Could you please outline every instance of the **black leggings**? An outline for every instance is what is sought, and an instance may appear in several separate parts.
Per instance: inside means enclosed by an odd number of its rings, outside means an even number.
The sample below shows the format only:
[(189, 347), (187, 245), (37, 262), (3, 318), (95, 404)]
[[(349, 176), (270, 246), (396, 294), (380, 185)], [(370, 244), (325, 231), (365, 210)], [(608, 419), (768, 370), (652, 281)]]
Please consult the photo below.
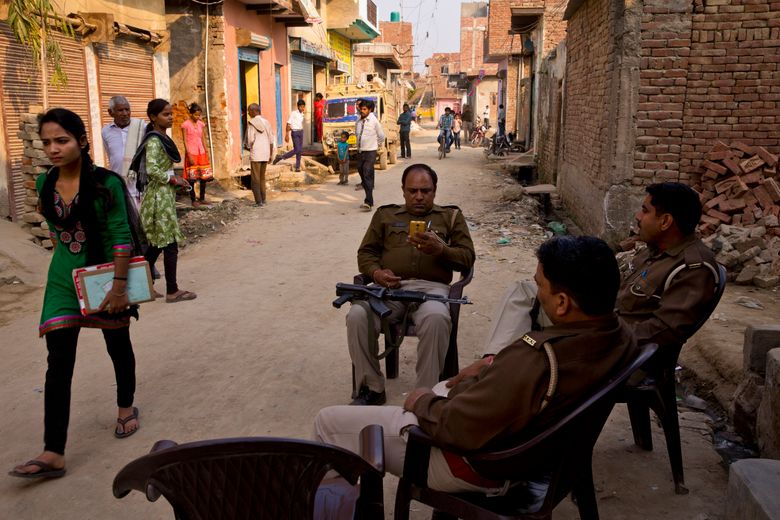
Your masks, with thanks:
[(161, 252), (164, 252), (164, 258), (163, 262), (165, 274), (166, 286), (166, 294), (174, 294), (178, 292), (177, 273), (178, 245), (176, 241), (162, 248), (149, 245), (144, 256), (152, 269)]
[[(75, 363), (79, 328), (64, 328), (47, 333), (45, 337), (48, 351), (44, 403), (44, 450), (64, 455), (69, 421), (72, 379)], [(102, 331), (105, 339), (107, 350), (113, 363), (117, 386), (117, 407), (127, 408), (133, 405), (136, 384), (135, 373), (135, 360), (129, 333), (129, 325), (118, 329)]]
[(188, 182), (192, 188), (189, 193), (190, 193), (190, 197), (193, 202), (196, 200), (195, 190), (195, 186), (196, 182), (199, 182), (199, 200), (204, 202), (205, 198), (206, 186), (207, 182), (203, 180), (198, 181), (194, 180), (189, 180)]

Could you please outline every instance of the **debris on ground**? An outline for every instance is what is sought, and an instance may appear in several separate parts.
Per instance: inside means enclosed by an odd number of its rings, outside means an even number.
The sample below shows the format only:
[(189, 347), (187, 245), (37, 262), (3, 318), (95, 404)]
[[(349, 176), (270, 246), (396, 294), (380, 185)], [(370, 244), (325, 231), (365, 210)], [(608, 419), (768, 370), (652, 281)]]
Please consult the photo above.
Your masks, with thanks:
[(233, 222), (239, 219), (242, 209), (249, 209), (252, 205), (250, 201), (242, 199), (230, 199), (208, 206), (202, 206), (198, 209), (187, 207), (177, 209), (180, 227), (186, 239), (186, 244), (190, 245), (209, 235), (223, 230)]
[(705, 236), (704, 242), (716, 252), (718, 261), (726, 267), (729, 273), (729, 280), (742, 285), (755, 285), (766, 289), (780, 284), (780, 262), (777, 257), (780, 250), (780, 175), (778, 171), (778, 157), (760, 146), (752, 146), (741, 142), (725, 143), (719, 140), (707, 154), (700, 166), (702, 171), (700, 181), (692, 186), (699, 192), (703, 206), (703, 213), (698, 230)]

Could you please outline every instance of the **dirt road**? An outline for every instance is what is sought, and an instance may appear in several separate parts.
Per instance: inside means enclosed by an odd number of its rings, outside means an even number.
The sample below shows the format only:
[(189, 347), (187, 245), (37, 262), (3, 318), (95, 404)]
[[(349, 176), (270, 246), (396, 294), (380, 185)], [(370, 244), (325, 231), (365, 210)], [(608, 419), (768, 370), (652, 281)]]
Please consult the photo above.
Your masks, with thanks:
[[(350, 363), (345, 343), (344, 310), (332, 308), (335, 282), (351, 280), (356, 271), (355, 250), (372, 215), (357, 210), (363, 197), (350, 186), (337, 186), (335, 176), (325, 184), (298, 191), (272, 194), (269, 205), (261, 209), (247, 206), (237, 224), (186, 249), (180, 259), (180, 285), (199, 294), (198, 300), (174, 305), (157, 302), (142, 305), (141, 320), (131, 326), (137, 359), (138, 386), (136, 404), (140, 409), (141, 431), (126, 440), (114, 439), (114, 376), (99, 332), (83, 330), (74, 382), (66, 478), (33, 484), (10, 478), (0, 478), (0, 517), (22, 519), (172, 518), (165, 500), (150, 504), (140, 492), (118, 501), (111, 496), (111, 479), (124, 464), (147, 451), (158, 438), (182, 442), (210, 438), (262, 435), (309, 437), (313, 416), (321, 407), (350, 401)], [(429, 162), (439, 173), (438, 204), (459, 204), (472, 224), (478, 256), (475, 279), (466, 292), (476, 304), (463, 309), (461, 321), (461, 367), (472, 360), (487, 333), (490, 317), (505, 285), (519, 277), (530, 277), (535, 267), (533, 247), (542, 240), (539, 230), (509, 214), (499, 223), (494, 206), (500, 191), (513, 181), (486, 168), (481, 150), (462, 149), (441, 162), (435, 158), (432, 132), (414, 139), (414, 160)], [(612, 417), (595, 451), (595, 475), (602, 519), (720, 519), (727, 477), (696, 416), (682, 434), (689, 496), (674, 496), (663, 437), (655, 429), (657, 451), (648, 453), (634, 449), (623, 406)], [(38, 453), (41, 448), (45, 346), (36, 336), (40, 290), (19, 297), (0, 325), (2, 344), (0, 423), (0, 461), (8, 469)], [(400, 404), (413, 383), (414, 348), (402, 348), (400, 378), (388, 383), (389, 404)], [(402, 163), (377, 175), (376, 204), (400, 202)], [(396, 479), (387, 477), (385, 502), (390, 516)], [(577, 518), (576, 509), (565, 500), (556, 518)], [(415, 504), (415, 518), (427, 518), (425, 509)], [(510, 236), (511, 243), (501, 246), (496, 243), (501, 236)]]

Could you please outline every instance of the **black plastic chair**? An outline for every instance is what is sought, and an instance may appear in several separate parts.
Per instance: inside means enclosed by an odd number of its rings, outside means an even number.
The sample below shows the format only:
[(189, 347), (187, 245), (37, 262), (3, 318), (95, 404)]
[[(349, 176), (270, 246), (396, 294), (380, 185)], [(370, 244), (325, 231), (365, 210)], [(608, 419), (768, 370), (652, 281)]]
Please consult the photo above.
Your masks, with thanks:
[[(678, 357), (683, 345), (666, 346), (657, 352), (655, 356), (650, 360), (651, 368), (647, 368), (649, 377), (638, 386), (626, 387), (618, 397), (618, 402), (626, 402), (628, 410), (635, 444), (644, 450), (652, 451), (653, 447), (649, 410), (653, 410), (657, 416), (663, 429), (672, 471), (676, 494), (687, 494), (688, 490), (684, 485), (684, 477), (676, 395), (676, 382), (675, 373)], [(718, 264), (718, 278), (711, 303), (706, 313), (693, 329), (691, 336), (703, 326), (717, 306), (724, 292), (726, 283), (726, 271), (724, 266)]]
[[(360, 456), (338, 447), (311, 441), (262, 437), (208, 440), (178, 445), (172, 441), (158, 441), (150, 453), (129, 463), (115, 477), (113, 485), (114, 496), (121, 499), (132, 490), (144, 491), (149, 501), (156, 501), (162, 494), (170, 503), (178, 520), (244, 520), (384, 518), (383, 500), (384, 452), (381, 426), (371, 425), (362, 430), (360, 438)], [(329, 470), (335, 470), (342, 478), (322, 480)]]
[(418, 427), (411, 428), (406, 453), (403, 475), (399, 481), (395, 505), (395, 520), (408, 520), (411, 501), (415, 500), (433, 507), (436, 519), (455, 518), (482, 520), (525, 519), (550, 519), (555, 506), (571, 492), (576, 498), (581, 520), (598, 520), (598, 511), (592, 477), (592, 451), (600, 433), (614, 406), (616, 393), (633, 372), (649, 359), (658, 347), (653, 343), (641, 347), (635, 359), (565, 417), (550, 427), (530, 438), (520, 439), (502, 451), (460, 452), (444, 446), (448, 451), (467, 457), (470, 464), (478, 474), (486, 478), (502, 481), (520, 482), (545, 476), (549, 478), (549, 486), (539, 509), (533, 512), (520, 512), (521, 508), (528, 505), (525, 486), (511, 486), (505, 496), (490, 497), (477, 493), (447, 493), (427, 488), (427, 473), (431, 448), (438, 445)]
[[(399, 356), (399, 349), (392, 346), (403, 332), (403, 337), (416, 336), (415, 324), (410, 321), (407, 325), (406, 330), (402, 332), (400, 323), (391, 323), (390, 327), (392, 338), (385, 337), (385, 350), (389, 352), (385, 358), (386, 378), (391, 379), (398, 378)], [(456, 375), (459, 371), (457, 336), (459, 322), (460, 304), (451, 303), (449, 306), (452, 325), (448, 349), (441, 375), (440, 380), (447, 379)], [(461, 278), (450, 286), (449, 298), (462, 298), (464, 288), (472, 281), (474, 272), (472, 267), (467, 273), (461, 273)], [(367, 275), (358, 274), (354, 278), (354, 284), (366, 285), (373, 282)], [(353, 397), (356, 396), (355, 380), (353, 366)]]

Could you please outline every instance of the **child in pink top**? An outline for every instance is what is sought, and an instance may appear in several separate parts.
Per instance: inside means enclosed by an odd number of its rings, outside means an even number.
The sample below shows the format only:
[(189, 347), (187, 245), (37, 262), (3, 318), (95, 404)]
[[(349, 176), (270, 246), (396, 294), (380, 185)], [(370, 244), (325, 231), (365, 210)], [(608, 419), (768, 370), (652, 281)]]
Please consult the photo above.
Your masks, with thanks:
[[(197, 103), (192, 103), (188, 108), (190, 117), (182, 123), (181, 128), (185, 151), (184, 176), (189, 182), (193, 189), (189, 192), (193, 207), (198, 207), (202, 204), (209, 205), (210, 203), (205, 200), (206, 183), (214, 179), (207, 151), (205, 124), (201, 119), (202, 110)], [(198, 180), (200, 185), (199, 192), (199, 201), (195, 197), (195, 184)]]

